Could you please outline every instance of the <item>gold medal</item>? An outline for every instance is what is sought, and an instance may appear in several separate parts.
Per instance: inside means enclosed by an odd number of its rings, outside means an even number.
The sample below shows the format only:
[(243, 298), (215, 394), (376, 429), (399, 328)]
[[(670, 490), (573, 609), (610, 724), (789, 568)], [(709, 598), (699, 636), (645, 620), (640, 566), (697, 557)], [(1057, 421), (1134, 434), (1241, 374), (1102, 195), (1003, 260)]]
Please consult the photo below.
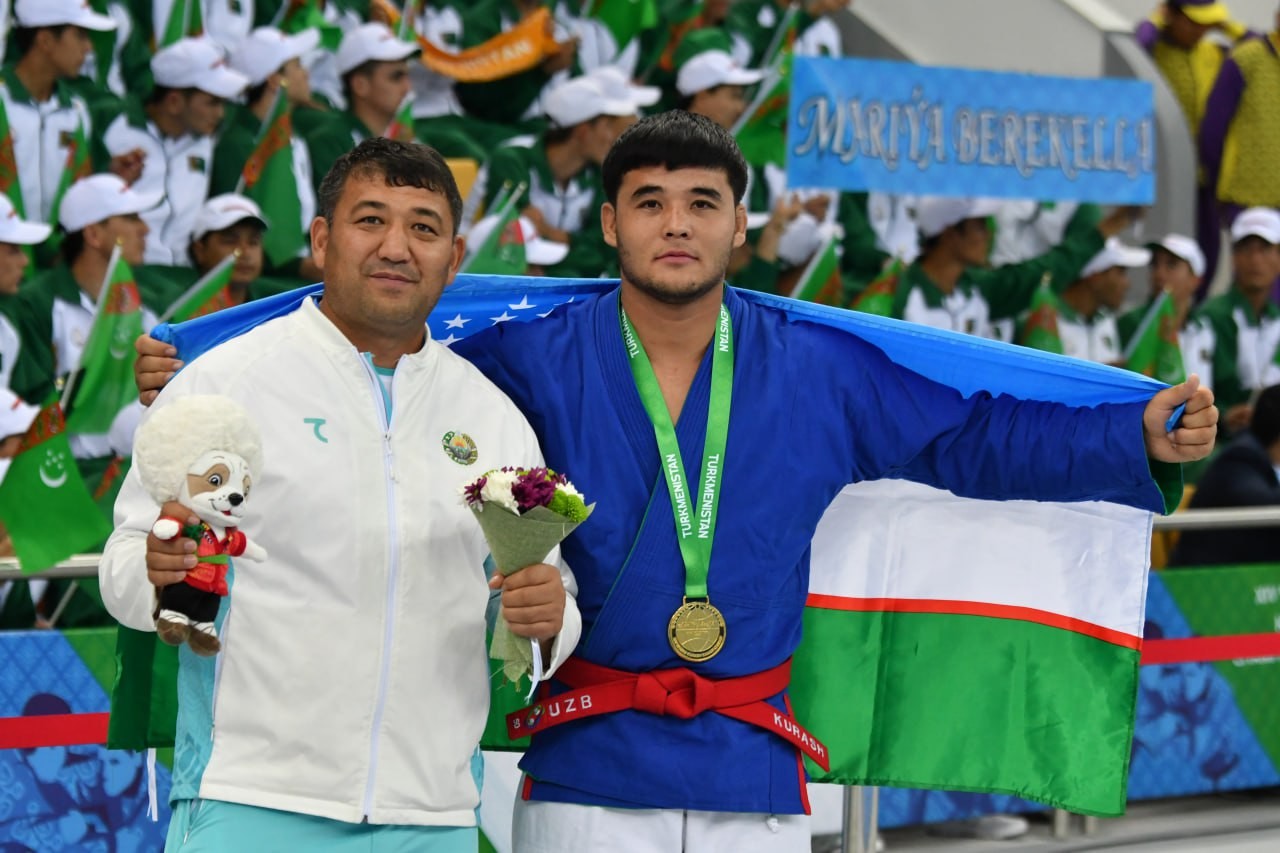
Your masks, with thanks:
[(715, 656), (724, 645), (727, 629), (725, 619), (718, 609), (707, 600), (686, 600), (673, 614), (668, 624), (668, 636), (671, 647), (680, 658), (693, 662), (705, 661)]

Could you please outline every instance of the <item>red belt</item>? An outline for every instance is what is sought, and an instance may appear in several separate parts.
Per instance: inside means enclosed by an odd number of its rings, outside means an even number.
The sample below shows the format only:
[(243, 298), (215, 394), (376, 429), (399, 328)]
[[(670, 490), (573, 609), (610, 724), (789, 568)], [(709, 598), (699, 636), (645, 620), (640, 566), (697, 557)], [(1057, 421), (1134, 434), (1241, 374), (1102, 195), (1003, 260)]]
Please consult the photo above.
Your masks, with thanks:
[(830, 770), (827, 749), (788, 713), (776, 709), (764, 700), (782, 692), (789, 684), (790, 660), (768, 670), (746, 676), (715, 680), (704, 677), (687, 668), (677, 668), (635, 673), (603, 667), (574, 657), (565, 662), (556, 672), (555, 679), (575, 688), (507, 715), (507, 734), (513, 741), (563, 723), (622, 710), (637, 710), (658, 715), (688, 719), (710, 711), (757, 726), (782, 737), (816, 762), (824, 770)]

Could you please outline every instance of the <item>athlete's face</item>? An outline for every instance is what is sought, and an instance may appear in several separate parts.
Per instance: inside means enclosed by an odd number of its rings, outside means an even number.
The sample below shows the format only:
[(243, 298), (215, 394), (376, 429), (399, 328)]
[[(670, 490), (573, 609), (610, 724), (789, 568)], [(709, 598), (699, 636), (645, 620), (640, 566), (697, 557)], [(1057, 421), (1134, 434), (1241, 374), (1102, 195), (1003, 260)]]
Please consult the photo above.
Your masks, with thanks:
[(602, 210), (602, 224), (606, 243), (617, 248), (623, 280), (654, 298), (672, 304), (690, 303), (723, 282), (732, 250), (745, 242), (746, 218), (745, 208), (735, 202), (726, 171), (717, 169), (691, 168), (672, 170), (659, 166), (631, 170), (622, 177), (615, 204), (605, 204)]

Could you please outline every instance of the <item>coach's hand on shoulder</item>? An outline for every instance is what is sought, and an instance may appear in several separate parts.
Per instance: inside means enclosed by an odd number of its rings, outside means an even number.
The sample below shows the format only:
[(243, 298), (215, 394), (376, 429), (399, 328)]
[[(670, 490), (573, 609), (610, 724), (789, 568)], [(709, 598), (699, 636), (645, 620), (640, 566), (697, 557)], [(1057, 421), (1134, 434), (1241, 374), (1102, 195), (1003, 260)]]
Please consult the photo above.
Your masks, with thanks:
[(162, 388), (182, 366), (182, 362), (176, 358), (177, 350), (169, 344), (157, 340), (145, 333), (135, 340), (134, 345), (137, 356), (134, 363), (134, 373), (135, 383), (138, 388), (140, 402), (145, 406), (151, 405)]
[[(1148, 403), (1143, 416), (1144, 439), (1148, 456), (1156, 460), (1175, 463), (1196, 461), (1207, 457), (1213, 450), (1216, 439), (1219, 416), (1211, 389), (1200, 386), (1199, 377), (1193, 373), (1185, 382), (1158, 392)], [(1174, 411), (1182, 404), (1186, 406), (1178, 427), (1171, 432), (1166, 432), (1166, 423)]]

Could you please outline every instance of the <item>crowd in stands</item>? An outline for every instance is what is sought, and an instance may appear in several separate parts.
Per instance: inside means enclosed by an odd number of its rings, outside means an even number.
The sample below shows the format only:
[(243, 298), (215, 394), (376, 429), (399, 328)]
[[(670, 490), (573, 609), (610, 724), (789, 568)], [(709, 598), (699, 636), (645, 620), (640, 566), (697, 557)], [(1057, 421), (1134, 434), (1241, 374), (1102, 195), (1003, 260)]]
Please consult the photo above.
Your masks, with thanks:
[[(1054, 350), (1075, 357), (1152, 372), (1132, 355), (1153, 328), (1179, 351), (1177, 373), (1196, 373), (1214, 389), (1224, 416), (1224, 438), (1251, 433), (1259, 391), (1280, 381), (1280, 187), (1277, 32), (1261, 33), (1233, 21), (1223, 3), (1176, 0), (1161, 5), (1135, 32), (1184, 109), (1201, 160), (1196, 235), (1169, 234), (1140, 247), (1120, 242), (1142, 211), (1068, 202), (1012, 201), (839, 192), (791, 186), (783, 164), (786, 69), (791, 54), (841, 54), (841, 0), (646, 0), (636, 3), (517, 0), (411, 0), (403, 7), (380, 0), (0, 0), (0, 433), (0, 457), (12, 457), (36, 412), (75, 373), (116, 256), (131, 266), (148, 330), (202, 277), (230, 263), (231, 279), (198, 310), (203, 314), (320, 279), (306, 242), (321, 180), (335, 159), (375, 134), (426, 142), (450, 159), (467, 194), (461, 231), (470, 235), (467, 265), (484, 272), (487, 252), (505, 239), (525, 244), (524, 272), (557, 276), (616, 276), (617, 266), (600, 230), (601, 164), (614, 139), (642, 113), (677, 107), (705, 115), (737, 134), (750, 163), (747, 242), (730, 261), (731, 283), (791, 295), (815, 254), (835, 246), (840, 277), (821, 292), (824, 301), (965, 333)], [(139, 405), (120, 410), (108, 431), (71, 436), (84, 483), (107, 514), (128, 461)], [(33, 584), (30, 597), (0, 587), (0, 626), (30, 626), (59, 608), (60, 625), (87, 624), (100, 617), (89, 580), (68, 597), (66, 583)], [(1209, 295), (1222, 233), (1229, 235), (1231, 282), (1225, 292)], [(1147, 266), (1151, 290), (1143, 304), (1133, 307), (1127, 270)]]

